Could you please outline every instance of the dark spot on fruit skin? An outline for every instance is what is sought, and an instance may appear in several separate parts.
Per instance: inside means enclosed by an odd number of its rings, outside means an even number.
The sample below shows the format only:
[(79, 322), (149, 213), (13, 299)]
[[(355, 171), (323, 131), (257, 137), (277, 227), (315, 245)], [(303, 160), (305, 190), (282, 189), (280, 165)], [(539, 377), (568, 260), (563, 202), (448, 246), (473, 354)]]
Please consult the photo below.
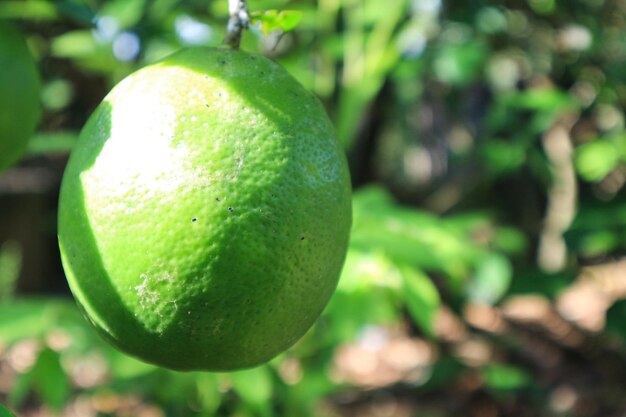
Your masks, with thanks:
[(205, 103), (205, 107), (208, 108), (210, 108), (210, 105), (207, 103)]
[(252, 299), (246, 299), (245, 302), (246, 305), (250, 305), (252, 301), (250, 300)]
[(218, 197), (216, 197), (215, 200), (219, 202), (220, 201), (222, 200)]
[(235, 211), (234, 210), (233, 207), (228, 207), (228, 211), (231, 212)]
[(300, 238), (301, 242), (303, 240), (305, 240), (305, 238), (306, 237), (302, 236)]
[(192, 222), (196, 222), (198, 219), (195, 217), (191, 219)]

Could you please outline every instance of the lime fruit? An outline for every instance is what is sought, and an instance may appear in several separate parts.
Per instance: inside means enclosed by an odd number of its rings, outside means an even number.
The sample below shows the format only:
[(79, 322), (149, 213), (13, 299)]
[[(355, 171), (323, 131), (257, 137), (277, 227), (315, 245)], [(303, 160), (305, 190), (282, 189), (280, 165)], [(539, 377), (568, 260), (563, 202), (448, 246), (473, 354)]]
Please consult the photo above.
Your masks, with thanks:
[(25, 151), (29, 140), (36, 128), (40, 115), (39, 97), (40, 93), (40, 82), (37, 67), (20, 32), (15, 28), (5, 23), (0, 23), (0, 171), (7, 168), (19, 160)]
[(335, 288), (345, 256), (351, 222), (351, 191), (346, 159), (321, 103), (276, 63), (263, 57), (228, 49), (192, 48), (176, 53), (162, 61), (139, 70), (118, 84), (97, 108), (84, 127), (64, 174), (59, 205), (59, 242), (65, 271), (73, 294), (91, 322), (115, 346), (146, 361), (177, 370), (228, 370), (249, 367), (265, 362), (294, 344), (317, 319)]

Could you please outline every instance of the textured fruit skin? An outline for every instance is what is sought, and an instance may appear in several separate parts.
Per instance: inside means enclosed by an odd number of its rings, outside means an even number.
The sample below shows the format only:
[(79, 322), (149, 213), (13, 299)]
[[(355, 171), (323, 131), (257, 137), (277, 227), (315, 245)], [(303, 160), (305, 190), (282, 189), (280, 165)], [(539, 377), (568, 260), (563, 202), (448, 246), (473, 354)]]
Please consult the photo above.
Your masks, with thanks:
[(28, 141), (34, 132), (40, 116), (39, 96), (40, 88), (40, 81), (36, 65), (30, 53), (22, 36), (17, 29), (5, 23), (0, 22), (0, 171), (4, 170), (19, 160), (26, 150)]
[(89, 319), (113, 345), (148, 362), (179, 370), (229, 370), (259, 365), (285, 350), (303, 335), (320, 314), (336, 286), (347, 247), (351, 222), (351, 189), (346, 160), (322, 105), (279, 65), (263, 57), (228, 49), (186, 49), (135, 73), (117, 85), (96, 110), (84, 128), (64, 174), (59, 205), (59, 242), (64, 266), (71, 290)]

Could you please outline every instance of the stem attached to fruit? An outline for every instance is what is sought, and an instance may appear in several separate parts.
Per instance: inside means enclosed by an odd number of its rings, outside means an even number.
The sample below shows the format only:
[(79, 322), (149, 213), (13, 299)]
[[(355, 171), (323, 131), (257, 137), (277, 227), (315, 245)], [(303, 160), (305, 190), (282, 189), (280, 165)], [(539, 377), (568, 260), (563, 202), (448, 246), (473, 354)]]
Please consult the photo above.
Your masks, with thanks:
[(227, 32), (224, 43), (234, 49), (238, 49), (240, 44), (242, 32), (244, 28), (248, 28), (250, 23), (250, 19), (247, 8), (246, 0), (229, 0), (229, 10), (230, 18), (227, 27)]

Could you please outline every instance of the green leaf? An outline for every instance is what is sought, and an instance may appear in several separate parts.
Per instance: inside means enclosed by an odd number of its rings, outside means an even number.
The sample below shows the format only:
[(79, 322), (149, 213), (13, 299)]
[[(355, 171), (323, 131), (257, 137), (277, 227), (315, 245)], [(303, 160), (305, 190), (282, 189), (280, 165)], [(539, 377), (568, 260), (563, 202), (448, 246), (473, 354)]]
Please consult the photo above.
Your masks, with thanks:
[(103, 7), (99, 11), (99, 16), (106, 16), (115, 19), (119, 25), (121, 29), (129, 28), (137, 24), (142, 20), (146, 5), (146, 0), (111, 0), (104, 3)]
[(15, 417), (5, 406), (0, 403), (0, 417)]
[(232, 382), (234, 390), (239, 394), (246, 404), (255, 409), (263, 412), (270, 411), (267, 408), (270, 402), (272, 394), (272, 381), (268, 366), (261, 366), (251, 369), (231, 373)]
[(616, 167), (619, 161), (620, 156), (617, 148), (613, 142), (605, 140), (594, 140), (581, 146), (576, 149), (575, 162), (576, 169), (582, 178), (588, 181), (598, 181), (602, 179)]
[(55, 351), (46, 347), (40, 352), (34, 365), (29, 371), (19, 376), (16, 382), (13, 386), (9, 398), (10, 402), (18, 407), (24, 402), (30, 390), (34, 389), (45, 404), (51, 408), (58, 411), (65, 405), (70, 395), (71, 389), (69, 379), (61, 365), (59, 354)]
[(556, 7), (556, 0), (529, 0), (529, 3), (532, 9), (539, 14), (548, 15), (554, 11)]
[(93, 10), (86, 4), (82, 2), (68, 1), (57, 1), (55, 6), (60, 14), (73, 20), (84, 25), (89, 26), (93, 24), (95, 18), (95, 14)]
[(542, 111), (560, 110), (577, 107), (577, 103), (566, 93), (558, 89), (542, 88), (536, 88), (527, 90), (516, 92), (503, 98), (512, 107), (529, 110)]
[(73, 301), (68, 299), (57, 299), (50, 297), (46, 298), (18, 298), (0, 304), (0, 344), (9, 345), (19, 340), (27, 338), (42, 338), (51, 331), (61, 327), (70, 333), (77, 335), (73, 348), (84, 348), (88, 340), (83, 339), (89, 334), (93, 340), (101, 340), (80, 313)]
[(9, 393), (8, 401), (12, 406), (19, 409), (24, 402), (31, 388), (32, 374), (31, 372), (27, 372), (18, 375)]
[(383, 193), (374, 188), (367, 188), (356, 193), (353, 202), (353, 227), (350, 244), (351, 249), (366, 253), (381, 253), (395, 263), (407, 264), (428, 271), (443, 273), (448, 280), (450, 291), (457, 295), (462, 288), (461, 284), (469, 275), (474, 265), (485, 255), (486, 251), (471, 240), (471, 230), (461, 227), (451, 219), (440, 218), (427, 212), (401, 206), (387, 199)]
[(41, 91), (41, 100), (45, 109), (53, 111), (58, 111), (67, 107), (70, 103), (73, 97), (74, 92), (72, 83), (70, 81), (62, 79), (55, 79), (46, 82)]
[(435, 75), (442, 82), (457, 86), (463, 86), (467, 85), (476, 79), (480, 73), (487, 58), (489, 51), (487, 47), (483, 42), (477, 41), (471, 41), (460, 44), (449, 44), (443, 45), (437, 52), (433, 64)]
[(202, 407), (203, 411), (206, 415), (214, 415), (221, 403), (222, 399), (222, 395), (220, 394), (219, 381), (215, 374), (204, 372), (198, 372), (195, 378), (198, 399), (197, 400)]
[(402, 281), (399, 271), (389, 258), (380, 252), (363, 252), (353, 249), (349, 249), (338, 286), (324, 312), (324, 322), (327, 326), (316, 343), (327, 343), (335, 345), (341, 343), (352, 341), (363, 326), (370, 324), (381, 325), (390, 325), (400, 320), (398, 305), (398, 294), (402, 292)]
[(20, 272), (22, 264), (22, 250), (18, 243), (12, 241), (8, 241), (0, 246), (0, 301), (4, 301), (12, 297)]
[(20, 18), (37, 21), (52, 20), (56, 19), (58, 17), (56, 9), (52, 2), (48, 1), (6, 1), (0, 2), (0, 19), (9, 19)]
[(434, 362), (430, 377), (420, 389), (426, 391), (444, 389), (453, 385), (466, 368), (466, 367), (453, 357), (442, 353), (442, 356), (438, 358), (438, 360)]
[(502, 175), (516, 170), (524, 166), (526, 159), (526, 149), (525, 144), (521, 141), (514, 139), (508, 142), (497, 140), (492, 140), (486, 143), (482, 147), (482, 153), (485, 160), (485, 167), (495, 175)]
[(0, 341), (6, 344), (10, 344), (16, 341), (24, 338), (41, 336), (46, 330), (49, 324), (49, 319), (45, 316), (51, 313), (51, 308), (46, 303), (34, 301), (35, 302), (7, 303), (0, 304)]
[(260, 23), (260, 30), (266, 35), (278, 30), (284, 32), (292, 31), (299, 23), (302, 17), (302, 13), (298, 11), (287, 11), (267, 10), (269, 11), (255, 12), (251, 14), (251, 20), (253, 24)]
[(92, 56), (98, 51), (98, 45), (91, 31), (87, 30), (76, 30), (74, 31), (67, 31), (51, 40), (51, 51), (53, 56), (61, 58), (74, 58), (74, 59)]
[(65, 404), (70, 394), (71, 389), (68, 377), (60, 362), (59, 354), (50, 348), (46, 348), (41, 351), (35, 364), (31, 370), (33, 388), (37, 391), (43, 402), (53, 409), (60, 410)]
[(28, 146), (28, 151), (30, 155), (64, 154), (69, 153), (78, 139), (78, 133), (70, 131), (60, 131), (58, 132), (41, 132), (32, 137)]
[(414, 321), (427, 336), (434, 337), (434, 333), (433, 322), (440, 305), (440, 298), (437, 289), (428, 276), (427, 276), (420, 271), (406, 265), (400, 267), (403, 279), (404, 299), (410, 314)]
[(495, 390), (502, 391), (519, 389), (529, 385), (532, 381), (531, 376), (524, 370), (515, 366), (495, 364), (491, 364), (483, 369), (482, 375), (485, 383), (488, 388)]
[(129, 380), (139, 378), (155, 371), (156, 367), (152, 365), (138, 360), (114, 348), (107, 345), (104, 351), (105, 356), (109, 364), (111, 372), (115, 376), (116, 380)]
[(493, 304), (499, 300), (507, 291), (510, 286), (512, 278), (512, 267), (506, 257), (498, 254), (489, 254), (477, 266), (474, 277), (468, 285), (468, 295), (471, 300), (489, 304)]

